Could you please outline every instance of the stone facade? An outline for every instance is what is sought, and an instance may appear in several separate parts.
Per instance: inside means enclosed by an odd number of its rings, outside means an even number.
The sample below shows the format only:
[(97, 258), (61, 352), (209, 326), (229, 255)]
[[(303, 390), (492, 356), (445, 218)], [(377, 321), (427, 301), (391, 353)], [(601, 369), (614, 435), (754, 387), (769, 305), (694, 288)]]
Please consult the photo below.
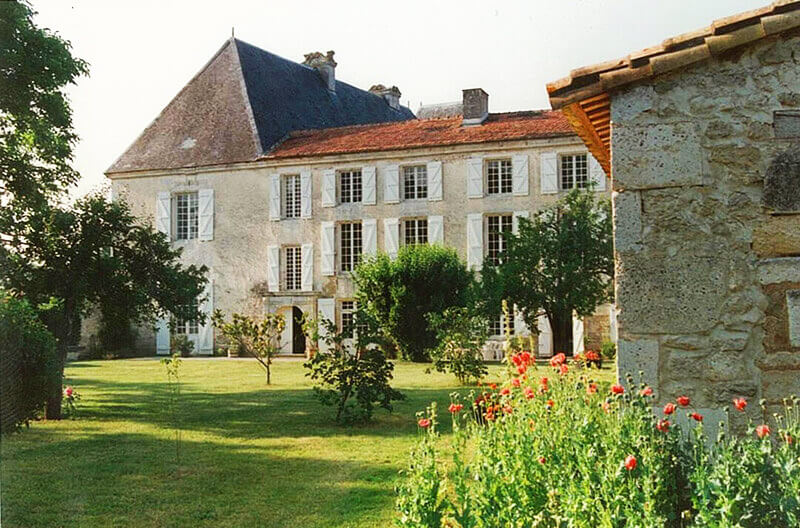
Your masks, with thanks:
[[(771, 407), (790, 394), (800, 394), (800, 308), (797, 301), (800, 285), (800, 171), (796, 123), (785, 121), (800, 104), (800, 36), (795, 32), (761, 40), (694, 65), (629, 86), (611, 94), (613, 192), (620, 375), (643, 373), (645, 381), (656, 387), (660, 403), (685, 393), (713, 422), (723, 418), (722, 409), (741, 395), (754, 402), (763, 397)], [(747, 407), (753, 417), (761, 414), (758, 404)]]

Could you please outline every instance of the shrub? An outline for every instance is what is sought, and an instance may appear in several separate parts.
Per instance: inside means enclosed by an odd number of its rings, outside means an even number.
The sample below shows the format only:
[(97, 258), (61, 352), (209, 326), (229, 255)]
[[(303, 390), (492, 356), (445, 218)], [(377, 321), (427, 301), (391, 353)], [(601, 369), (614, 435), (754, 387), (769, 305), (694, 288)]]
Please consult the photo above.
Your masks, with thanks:
[(0, 432), (7, 433), (17, 430), (21, 426), (40, 415), (50, 394), (59, 382), (60, 363), (57, 357), (55, 340), (27, 301), (16, 298), (4, 290), (0, 290), (0, 370), (0, 406)]
[(602, 342), (601, 347), (600, 353), (603, 359), (611, 360), (615, 359), (616, 355), (616, 344), (612, 341), (608, 340)]
[[(652, 411), (652, 390), (629, 382), (627, 390), (619, 385), (601, 387), (590, 379), (591, 370), (565, 366), (562, 358), (556, 358), (554, 379), (527, 377), (532, 363), (519, 355), (512, 357), (509, 381), (498, 389), (479, 395), (488, 404), (473, 407), (483, 418), (476, 422), (457, 399), (450, 407), (455, 437), (446, 444), (451, 459), (442, 463), (435, 416), (429, 410), (423, 439), (413, 454), (397, 503), (400, 525), (408, 527), (460, 526), (467, 527), (543, 526), (548, 527), (704, 527), (737, 526), (750, 528), (798, 526), (800, 479), (798, 436), (800, 432), (796, 400), (787, 409), (787, 418), (772, 429), (763, 425), (749, 430), (746, 437), (709, 439), (704, 435), (702, 416), (692, 411), (688, 398), (679, 400), (666, 418), (656, 418)], [(675, 424), (674, 412), (685, 413), (695, 426), (684, 435)]]
[(437, 334), (438, 345), (431, 354), (434, 368), (440, 372), (451, 372), (463, 385), (473, 379), (478, 382), (489, 372), (482, 358), (482, 349), (488, 335), (488, 324), (485, 318), (472, 313), (469, 309), (460, 307), (446, 310), (440, 315), (432, 314), (429, 319)]
[(193, 353), (195, 348), (194, 344), (186, 334), (173, 334), (170, 338), (170, 349), (173, 354), (177, 354), (181, 357), (190, 357)]

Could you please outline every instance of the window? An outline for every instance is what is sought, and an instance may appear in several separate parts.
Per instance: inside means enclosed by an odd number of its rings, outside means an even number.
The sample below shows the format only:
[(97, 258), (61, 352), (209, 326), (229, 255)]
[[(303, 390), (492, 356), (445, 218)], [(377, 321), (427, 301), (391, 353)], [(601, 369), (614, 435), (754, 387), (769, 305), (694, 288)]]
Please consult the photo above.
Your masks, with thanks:
[[(506, 323), (504, 314), (501, 313), (500, 315), (492, 319), (489, 324), (489, 332), (490, 336), (504, 336), (506, 331), (505, 327)], [(514, 320), (512, 317), (509, 321), (511, 335), (515, 334)]]
[(341, 322), (342, 334), (345, 339), (350, 339), (354, 337), (355, 304), (355, 302), (351, 300), (352, 301), (341, 301)]
[(428, 226), (427, 219), (408, 219), (403, 222), (404, 236), (403, 240), (405, 245), (426, 244), (428, 241)]
[(561, 190), (569, 190), (573, 188), (578, 188), (582, 189), (588, 187), (588, 166), (586, 153), (578, 155), (565, 155), (561, 156), (559, 165), (560, 173)]
[(487, 251), (487, 256), (491, 264), (495, 265), (500, 263), (502, 253), (505, 249), (506, 242), (503, 236), (504, 233), (510, 233), (512, 230), (512, 215), (492, 215), (487, 217), (487, 240), (488, 244)]
[(284, 218), (299, 218), (301, 215), (301, 200), (300, 179), (300, 175), (288, 175), (283, 178), (284, 213)]
[(403, 190), (405, 200), (420, 199), (426, 199), (428, 195), (427, 180), (427, 172), (425, 164), (417, 166), (408, 166), (403, 168)]
[(198, 324), (197, 319), (191, 318), (191, 319), (186, 315), (189, 313), (196, 313), (198, 306), (197, 300), (195, 299), (188, 305), (180, 307), (175, 317), (175, 334), (193, 335), (198, 333)]
[(360, 170), (353, 170), (349, 171), (343, 171), (339, 172), (339, 182), (340, 186), (339, 190), (340, 200), (341, 203), (360, 203), (362, 200), (362, 175)]
[(196, 239), (198, 234), (198, 194), (194, 192), (192, 193), (182, 193), (176, 195), (176, 240), (185, 240)]
[(357, 266), (362, 250), (362, 224), (359, 222), (345, 223), (340, 224), (340, 239), (341, 271), (352, 271)]
[(300, 246), (291, 246), (285, 248), (284, 277), (284, 290), (301, 290), (301, 250)]
[(501, 160), (491, 160), (487, 162), (487, 188), (488, 194), (503, 194), (512, 192), (512, 163), (510, 159), (503, 159)]

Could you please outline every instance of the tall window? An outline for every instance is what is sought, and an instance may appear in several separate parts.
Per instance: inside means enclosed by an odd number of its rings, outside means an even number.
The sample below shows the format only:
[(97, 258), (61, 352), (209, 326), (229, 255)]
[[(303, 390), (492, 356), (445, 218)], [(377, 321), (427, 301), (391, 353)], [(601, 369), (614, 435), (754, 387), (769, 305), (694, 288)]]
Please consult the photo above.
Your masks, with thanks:
[(500, 160), (491, 160), (487, 162), (487, 188), (488, 194), (503, 194), (512, 192), (512, 164), (510, 159), (502, 159)]
[(492, 215), (487, 217), (487, 256), (491, 264), (495, 265), (500, 263), (502, 254), (505, 249), (506, 242), (503, 236), (504, 233), (510, 233), (512, 230), (512, 215)]
[(283, 183), (284, 187), (283, 191), (284, 201), (284, 216), (287, 218), (297, 218), (301, 216), (301, 200), (300, 179), (300, 175), (288, 175), (283, 178)]
[(362, 226), (361, 222), (355, 222), (351, 223), (344, 223), (340, 224), (340, 246), (341, 264), (340, 266), (342, 271), (352, 271), (357, 265), (362, 252)]
[(428, 230), (427, 219), (408, 219), (403, 222), (404, 238), (403, 238), (405, 245), (426, 244), (428, 241)]
[(285, 263), (283, 267), (284, 271), (284, 290), (301, 290), (301, 250), (300, 246), (290, 246), (285, 248)]
[(191, 193), (181, 193), (176, 195), (176, 240), (185, 240), (196, 239), (198, 234), (198, 195), (195, 191)]
[(562, 190), (569, 190), (573, 188), (586, 188), (588, 185), (588, 166), (586, 153), (578, 155), (563, 155), (560, 159), (560, 181)]
[(349, 339), (354, 338), (355, 301), (342, 301), (340, 306), (342, 334), (344, 338)]
[[(490, 321), (489, 326), (489, 332), (490, 336), (501, 336), (505, 335), (506, 328), (506, 324), (505, 315), (501, 313), (499, 316), (495, 317)], [(515, 333), (514, 319), (512, 318), (507, 322), (510, 326), (511, 335), (514, 335)]]
[(427, 171), (425, 165), (407, 166), (403, 168), (403, 187), (404, 199), (408, 200), (415, 199), (424, 199), (428, 197), (427, 178)]
[(339, 172), (340, 198), (340, 203), (360, 203), (362, 200), (362, 175), (360, 170), (352, 170), (350, 171), (343, 171)]
[(195, 314), (198, 307), (198, 304), (196, 298), (188, 305), (180, 307), (175, 317), (175, 333), (178, 334), (193, 335), (198, 333), (198, 321), (194, 318), (190, 318), (189, 314)]

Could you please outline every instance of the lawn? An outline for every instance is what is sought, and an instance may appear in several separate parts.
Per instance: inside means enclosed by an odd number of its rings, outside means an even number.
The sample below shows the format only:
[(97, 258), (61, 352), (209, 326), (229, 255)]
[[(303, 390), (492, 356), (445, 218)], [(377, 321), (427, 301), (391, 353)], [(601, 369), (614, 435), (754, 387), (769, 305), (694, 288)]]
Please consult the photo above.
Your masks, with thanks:
[[(414, 414), (435, 400), (444, 411), (451, 392), (471, 390), (457, 384), (452, 376), (425, 373), (425, 364), (397, 363), (394, 385), (409, 397), (396, 405), (393, 414), (380, 410), (372, 424), (350, 428), (333, 424), (330, 410), (318, 405), (299, 361), (281, 361), (274, 366), (272, 386), (266, 386), (263, 373), (255, 362), (245, 360), (195, 359), (184, 361), (181, 367), (183, 382), (183, 437), (180, 471), (176, 471), (174, 438), (165, 409), (168, 396), (164, 367), (155, 359), (75, 362), (66, 367), (67, 380), (81, 395), (77, 420), (33, 424), (30, 429), (3, 439), (0, 447), (2, 523), (6, 527), (100, 526), (160, 526), (370, 527), (390, 525), (393, 517), (394, 486), (418, 433)], [(598, 377), (609, 381), (614, 373), (606, 368)], [(500, 366), (492, 366), (490, 377), (499, 380)]]

